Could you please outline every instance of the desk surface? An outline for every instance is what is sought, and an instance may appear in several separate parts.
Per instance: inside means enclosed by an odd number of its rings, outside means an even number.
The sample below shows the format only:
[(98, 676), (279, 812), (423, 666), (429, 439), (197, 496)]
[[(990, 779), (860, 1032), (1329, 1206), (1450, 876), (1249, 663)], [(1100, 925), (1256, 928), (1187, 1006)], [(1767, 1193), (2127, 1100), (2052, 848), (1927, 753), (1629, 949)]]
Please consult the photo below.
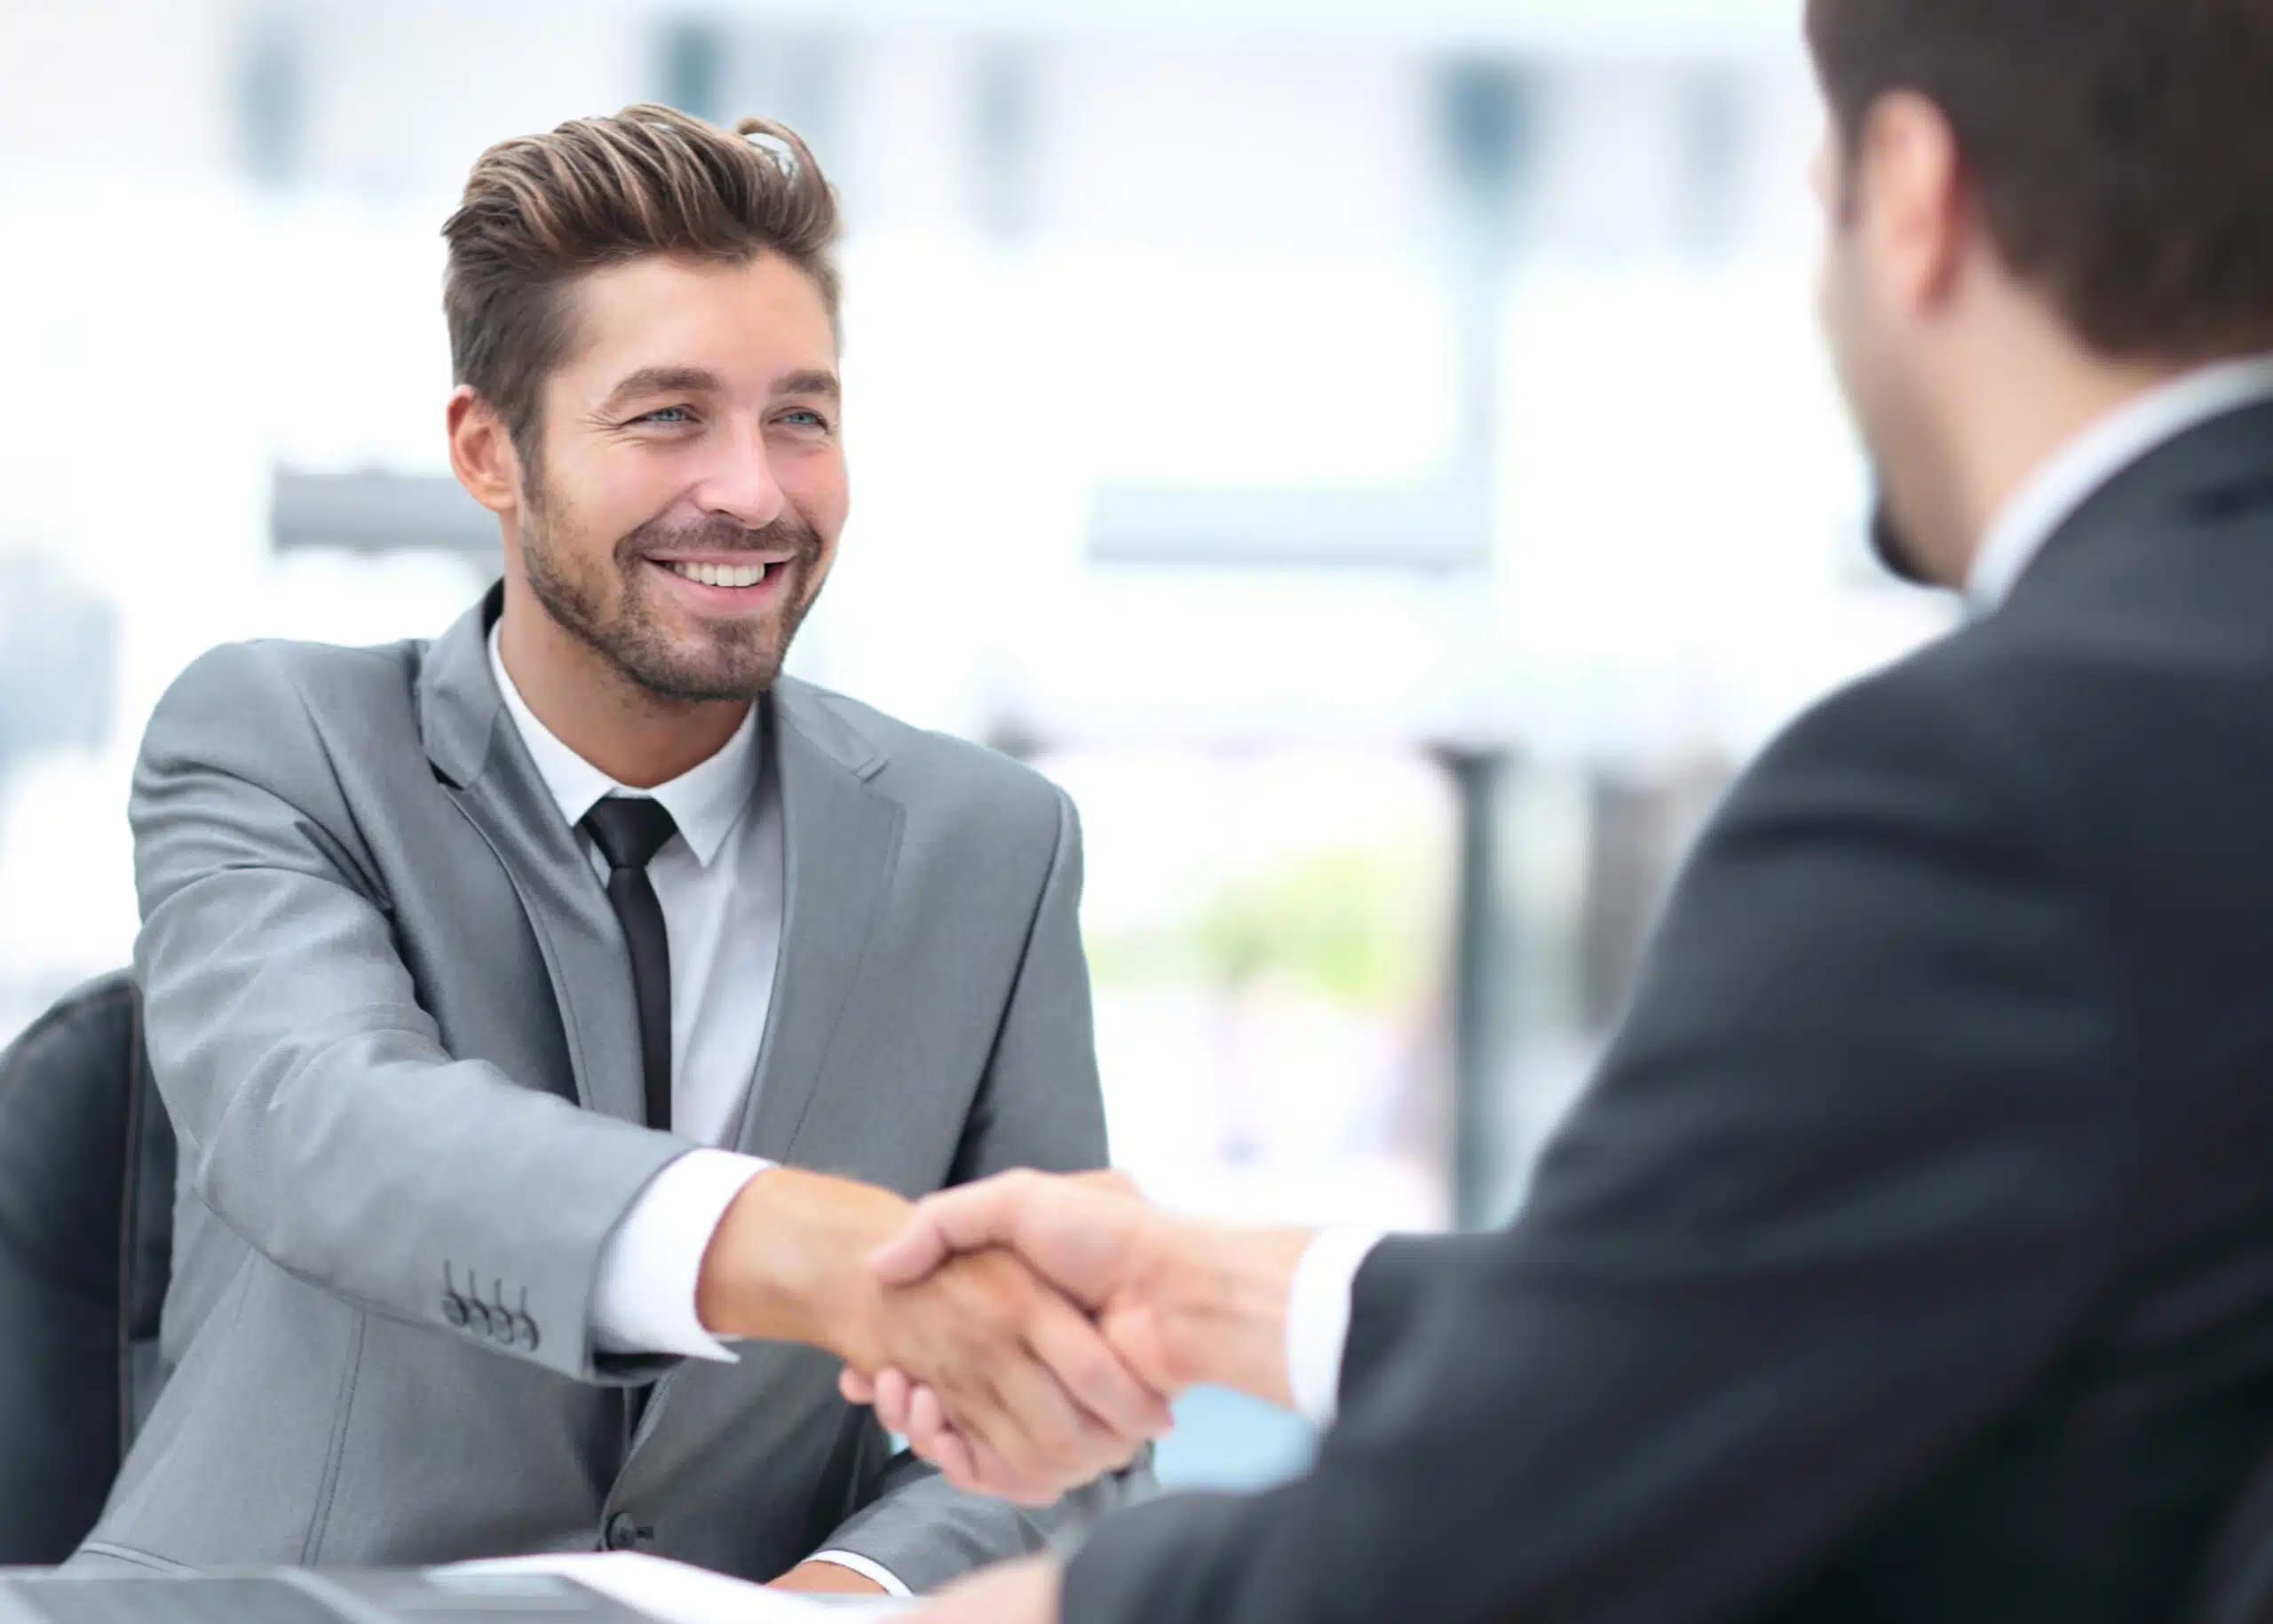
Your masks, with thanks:
[(406, 1624), (480, 1616), (485, 1620), (518, 1612), (528, 1619), (649, 1620), (656, 1624), (829, 1624), (899, 1617), (918, 1610), (920, 1603), (880, 1597), (792, 1595), (669, 1560), (635, 1553), (590, 1553), (495, 1559), (419, 1570), (320, 1573), (292, 1569), (247, 1569), (212, 1573), (59, 1574), (52, 1570), (0, 1569), (0, 1624)]
[(844, 1624), (845, 1620), (906, 1617), (916, 1604), (893, 1598), (801, 1596), (776, 1591), (687, 1565), (631, 1551), (524, 1557), (458, 1565), (452, 1571), (473, 1573), (546, 1573), (573, 1579), (665, 1624)]

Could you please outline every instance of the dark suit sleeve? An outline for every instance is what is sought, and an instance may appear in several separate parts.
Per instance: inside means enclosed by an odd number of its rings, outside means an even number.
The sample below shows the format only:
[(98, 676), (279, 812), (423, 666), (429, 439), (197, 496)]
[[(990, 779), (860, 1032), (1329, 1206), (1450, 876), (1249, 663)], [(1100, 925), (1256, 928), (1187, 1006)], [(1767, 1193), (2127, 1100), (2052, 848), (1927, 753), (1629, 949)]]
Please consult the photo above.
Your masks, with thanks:
[(1503, 1241), (1497, 1234), (1452, 1236), (1391, 1236), (1381, 1241), (1366, 1257), (1354, 1281), (1337, 1396), (1337, 1411), (1346, 1413), (1358, 1406), (1374, 1375), (1391, 1365), (1391, 1356), (1421, 1316), (1428, 1297), (1439, 1290), (1457, 1290), (1459, 1280), (1488, 1260)]
[(1949, 1455), (2039, 1370), (2103, 1276), (2128, 1174), (2128, 1014), (2108, 932), (2090, 896), (2069, 803), (1953, 706), (1885, 679), (1834, 700), (1786, 736), (1730, 797), (1678, 886), (1627, 1020), (1593, 1088), (1542, 1164), (1527, 1212), (1479, 1258), (1409, 1241), (1368, 1264), (1358, 1284), (1348, 1407), (1307, 1477), (1254, 1501), (1161, 1501), (1108, 1523), (1069, 1571), (1066, 1617), (1074, 1623), (1522, 1619), (1532, 1624), (1730, 1616), (1792, 1579), (1841, 1534)]

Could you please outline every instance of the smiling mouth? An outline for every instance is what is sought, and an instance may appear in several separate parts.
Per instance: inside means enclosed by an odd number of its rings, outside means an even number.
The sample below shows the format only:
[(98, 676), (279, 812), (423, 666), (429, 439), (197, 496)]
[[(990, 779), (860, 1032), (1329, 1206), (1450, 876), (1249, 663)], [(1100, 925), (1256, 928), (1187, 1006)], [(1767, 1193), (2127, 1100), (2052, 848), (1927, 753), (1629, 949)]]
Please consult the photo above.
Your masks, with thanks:
[(758, 586), (784, 566), (760, 562), (733, 565), (672, 562), (661, 560), (650, 560), (666, 570), (704, 586), (746, 590)]

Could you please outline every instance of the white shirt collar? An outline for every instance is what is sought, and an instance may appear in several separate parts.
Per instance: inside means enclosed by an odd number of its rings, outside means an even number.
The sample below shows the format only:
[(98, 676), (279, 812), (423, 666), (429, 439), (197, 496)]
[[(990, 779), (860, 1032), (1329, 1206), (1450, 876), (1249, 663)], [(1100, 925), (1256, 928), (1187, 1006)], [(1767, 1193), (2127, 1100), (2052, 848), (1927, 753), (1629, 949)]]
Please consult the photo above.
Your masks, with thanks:
[(1999, 513), (1973, 558), (1965, 590), (1976, 614), (1984, 614), (2000, 606), (2045, 544), (2087, 502), (2119, 473), (2150, 452), (2204, 422), (2257, 401), (2273, 399), (2273, 354), (2225, 361), (2188, 372), (2132, 400), (2097, 420), (2052, 455)]
[(698, 862), (708, 867), (757, 788), (762, 762), (758, 733), (760, 707), (753, 704), (740, 728), (717, 753), (677, 777), (645, 791), (622, 785), (584, 759), (550, 731), (527, 705), (502, 661), (499, 636), (500, 622), (491, 628), (488, 643), (490, 666), (505, 705), (539, 772), (566, 821), (575, 827), (598, 802), (612, 794), (650, 796), (665, 806)]

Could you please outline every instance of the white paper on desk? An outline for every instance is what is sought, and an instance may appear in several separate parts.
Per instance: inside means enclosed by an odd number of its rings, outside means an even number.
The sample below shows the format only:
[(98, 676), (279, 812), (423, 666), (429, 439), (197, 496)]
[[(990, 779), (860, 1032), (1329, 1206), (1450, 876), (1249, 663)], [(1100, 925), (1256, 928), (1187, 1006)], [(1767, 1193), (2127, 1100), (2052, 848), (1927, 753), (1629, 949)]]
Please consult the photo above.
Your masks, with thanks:
[(914, 1605), (903, 1599), (850, 1597), (823, 1601), (771, 1589), (689, 1565), (635, 1552), (602, 1552), (531, 1556), (456, 1564), (438, 1572), (470, 1573), (547, 1573), (574, 1580), (667, 1624), (828, 1624), (828, 1620), (868, 1620), (906, 1616)]

